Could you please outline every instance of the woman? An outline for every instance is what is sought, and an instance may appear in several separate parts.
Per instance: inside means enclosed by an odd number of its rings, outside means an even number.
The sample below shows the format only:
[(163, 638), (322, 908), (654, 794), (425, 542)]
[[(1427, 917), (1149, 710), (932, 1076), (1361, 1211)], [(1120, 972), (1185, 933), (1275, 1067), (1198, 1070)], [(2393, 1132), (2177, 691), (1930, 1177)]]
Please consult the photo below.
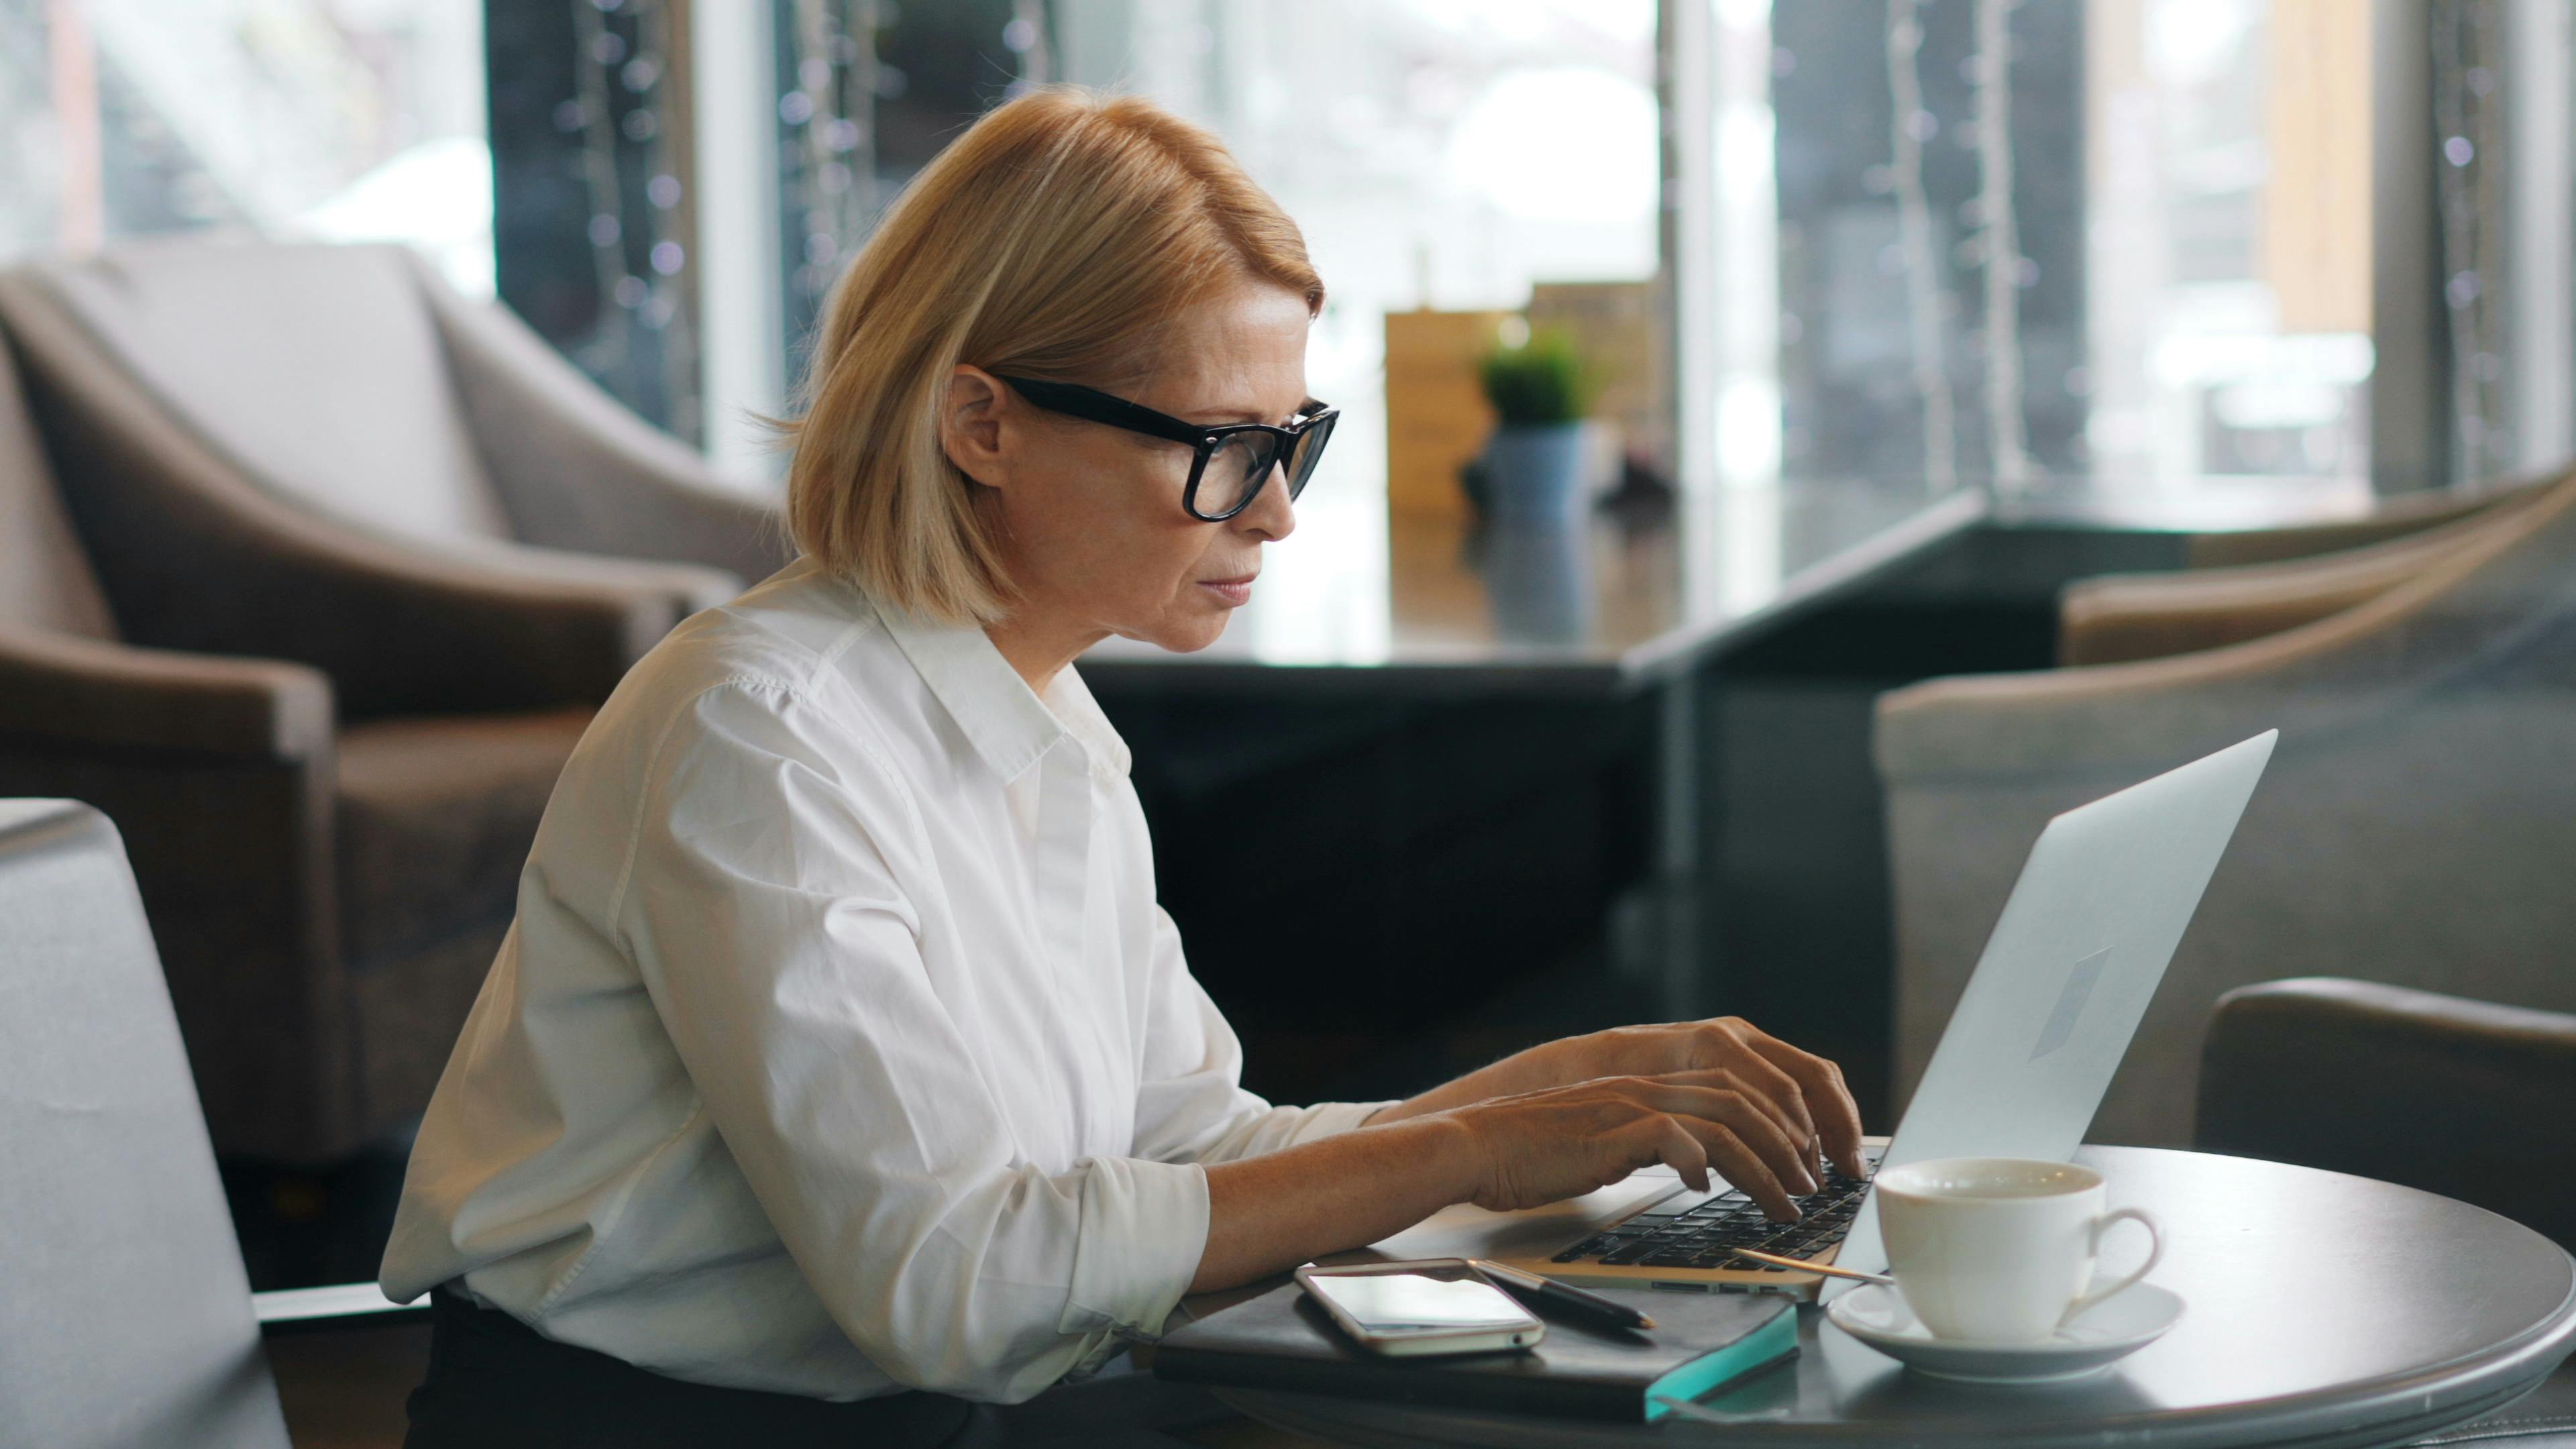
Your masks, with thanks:
[(521, 883), (518, 914), (420, 1130), (383, 1277), (399, 1300), (438, 1290), (433, 1372), (414, 1402), (413, 1444), (746, 1442), (931, 1443), (992, 1428), (972, 1405), (1023, 1401), (1155, 1331), (1184, 1293), (1244, 1283), (1396, 1231), (1451, 1203), (1536, 1206), (1666, 1162), (1697, 1187), (1719, 1173), (1784, 1218), (1830, 1157), (1857, 1172), (1859, 1123), (1834, 1067), (1734, 1021), (1629, 1029), (1546, 1044), (1405, 1102), (1273, 1107), (1239, 1089), (1237, 1040), (1188, 973), (1174, 926), (1155, 904), (1149, 845), (1121, 743), (1070, 664), (1108, 634), (1201, 649), (1245, 600), (1331, 430), (1303, 383), (1305, 335), (1324, 295), (1295, 227), (1208, 136), (1142, 102), (1052, 90), (1013, 101), (974, 126), (917, 179), (837, 289), (816, 346), (808, 407), (795, 427), (789, 515), (803, 558), (732, 604), (690, 620), (640, 662), (603, 709), (557, 785)]

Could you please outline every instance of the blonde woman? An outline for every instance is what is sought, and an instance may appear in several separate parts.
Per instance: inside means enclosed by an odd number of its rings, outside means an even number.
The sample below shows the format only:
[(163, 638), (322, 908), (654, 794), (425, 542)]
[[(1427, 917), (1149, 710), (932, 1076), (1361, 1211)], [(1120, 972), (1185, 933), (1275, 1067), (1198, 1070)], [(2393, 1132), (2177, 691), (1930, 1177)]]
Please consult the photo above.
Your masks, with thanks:
[(1244, 1283), (1393, 1232), (1450, 1203), (1535, 1206), (1663, 1161), (1697, 1184), (1718, 1173), (1785, 1218), (1830, 1157), (1856, 1172), (1859, 1123), (1835, 1067), (1732, 1020), (1627, 1029), (1543, 1045), (1405, 1102), (1273, 1107), (1239, 1088), (1237, 1039), (1192, 978), (1154, 890), (1150, 847), (1120, 741), (1071, 664), (1109, 634), (1201, 649), (1249, 596), (1330, 436), (1334, 414), (1303, 386), (1305, 336), (1325, 294), (1294, 225), (1206, 134), (1140, 101), (1049, 90), (1011, 102), (975, 125), (915, 181), (834, 293), (794, 441), (789, 514), (804, 557), (728, 606), (688, 621), (638, 665), (603, 709), (557, 785), (521, 884), (518, 914), (421, 1128), (382, 1278), (399, 1300), (436, 1292), (433, 1369), (413, 1403), (413, 1446), (976, 1443), (1101, 1420), (1110, 1380), (1057, 1389), (1035, 1419), (997, 1414), (1156, 1332), (1183, 1294)]

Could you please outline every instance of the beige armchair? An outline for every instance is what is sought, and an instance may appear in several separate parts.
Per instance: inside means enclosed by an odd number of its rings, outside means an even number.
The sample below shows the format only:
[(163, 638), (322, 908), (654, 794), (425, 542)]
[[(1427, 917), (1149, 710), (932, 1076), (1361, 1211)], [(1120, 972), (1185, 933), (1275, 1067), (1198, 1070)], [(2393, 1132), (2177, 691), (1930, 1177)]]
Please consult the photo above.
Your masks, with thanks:
[(2569, 476), (2519, 488), (2451, 520), (2400, 537), (2289, 561), (2166, 573), (2104, 576), (2071, 583), (2061, 596), (2060, 663), (2068, 665), (2106, 664), (2174, 655), (2240, 643), (2313, 622), (2384, 594), (2493, 530), (2512, 528), (2516, 510), (2570, 484)]
[(2266, 638), (2178, 657), (2098, 667), (1931, 681), (1881, 698), (1875, 751), (1886, 790), (1897, 925), (1897, 1077), (1900, 1095), (1917, 1079), (2036, 832), (2050, 815), (2269, 727), (2283, 731), (2277, 754), (2095, 1124), (2100, 1141), (2179, 1145), (2189, 1141), (2200, 1024), (2221, 992), (2249, 983), (2300, 974), (2357, 977), (2543, 1009), (2576, 1010), (2576, 893), (2567, 886), (2576, 851), (2576, 484), (2550, 491), (2364, 603)]
[[(76, 797), (106, 812), (129, 843), (215, 1141), (226, 1150), (303, 1163), (330, 1160), (422, 1108), (512, 912), (516, 879), (555, 776), (598, 701), (694, 603), (730, 586), (720, 572), (666, 564), (619, 564), (557, 578), (507, 557), (473, 558), (403, 545), (288, 504), (176, 421), (96, 368), (52, 365), (69, 350), (59, 316), (21, 309), (36, 359), (22, 380), (0, 350), (0, 794)], [(82, 460), (58, 478), (47, 455)]]
[[(427, 549), (554, 577), (619, 577), (618, 567), (588, 556), (690, 563), (731, 576), (702, 575), (697, 607), (719, 602), (787, 561), (776, 507), (718, 485), (696, 454), (621, 408), (503, 308), (462, 299), (405, 248), (159, 240), (126, 245), (94, 258), (40, 260), (0, 276), (0, 322), (16, 333), (33, 369), (157, 412), (278, 500)], [(56, 462), (72, 476), (89, 466), (87, 456), (67, 451)]]

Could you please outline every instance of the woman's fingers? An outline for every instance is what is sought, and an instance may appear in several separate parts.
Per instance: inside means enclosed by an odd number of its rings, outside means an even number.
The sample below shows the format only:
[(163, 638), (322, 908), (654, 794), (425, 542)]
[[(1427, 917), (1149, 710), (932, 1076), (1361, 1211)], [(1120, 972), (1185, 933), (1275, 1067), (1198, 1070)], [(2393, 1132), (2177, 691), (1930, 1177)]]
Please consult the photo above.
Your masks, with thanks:
[(1749, 1087), (1779, 1104), (1801, 1139), (1817, 1136), (1817, 1127), (1800, 1080), (1747, 1039), (1769, 1040), (1748, 1024), (1735, 1023), (1738, 1033), (1720, 1031), (1733, 1051), (1725, 1065), (1743, 1079)]
[(1711, 1189), (1711, 1157), (1701, 1138), (1689, 1130), (1681, 1120), (1670, 1116), (1641, 1118), (1637, 1126), (1650, 1144), (1654, 1157), (1672, 1168), (1694, 1192), (1705, 1192)]
[(1846, 1175), (1858, 1178), (1868, 1175), (1862, 1152), (1862, 1126), (1859, 1112), (1837, 1064), (1780, 1041), (1748, 1026), (1751, 1049), (1800, 1082), (1802, 1101), (1812, 1113), (1824, 1151)]
[[(1708, 1068), (1668, 1075), (1659, 1079), (1733, 1088), (1745, 1092), (1749, 1099), (1764, 1108), (1796, 1146), (1810, 1180), (1821, 1184), (1823, 1176), (1823, 1156), (1819, 1146), (1819, 1137), (1806, 1113), (1797, 1109), (1800, 1099), (1798, 1092), (1765, 1091), (1748, 1083), (1745, 1075), (1728, 1068)], [(1767, 1063), (1761, 1064), (1775, 1074), (1773, 1081), (1788, 1080), (1785, 1073)]]
[[(1765, 1179), (1782, 1190), (1784, 1206), (1787, 1194), (1814, 1193), (1821, 1184), (1807, 1166), (1802, 1140), (1792, 1136), (1748, 1094), (1738, 1091), (1673, 1083), (1653, 1083), (1646, 1092), (1645, 1103), (1659, 1110), (1722, 1128), (1763, 1166)], [(1753, 1187), (1729, 1173), (1729, 1178), (1752, 1195)]]
[(1665, 1074), (1647, 1079), (1655, 1082), (1734, 1091), (1742, 1094), (1748, 1102), (1769, 1116), (1783, 1134), (1793, 1141), (1805, 1140), (1811, 1136), (1802, 1122), (1774, 1097), (1748, 1084), (1742, 1076), (1728, 1068), (1704, 1068), (1695, 1070)]
[(1674, 1118), (1696, 1139), (1710, 1167), (1764, 1210), (1765, 1215), (1777, 1222), (1792, 1222), (1802, 1217), (1791, 1194), (1763, 1156), (1727, 1127), (1701, 1118)]
[(1777, 1102), (1786, 1113), (1794, 1134), (1803, 1141), (1818, 1136), (1817, 1123), (1805, 1098), (1806, 1090), (1799, 1079), (1770, 1054), (1758, 1048), (1758, 1044), (1773, 1040), (1749, 1022), (1728, 1016), (1691, 1024), (1695, 1040), (1690, 1055), (1695, 1060), (1735, 1070), (1750, 1088)]

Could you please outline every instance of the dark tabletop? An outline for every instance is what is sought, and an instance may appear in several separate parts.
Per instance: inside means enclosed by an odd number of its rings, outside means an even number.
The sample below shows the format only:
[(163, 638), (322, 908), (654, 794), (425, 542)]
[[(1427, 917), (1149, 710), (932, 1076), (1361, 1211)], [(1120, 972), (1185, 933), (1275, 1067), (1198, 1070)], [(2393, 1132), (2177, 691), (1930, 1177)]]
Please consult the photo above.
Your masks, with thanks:
[(2408, 1188), (2326, 1172), (2218, 1156), (2146, 1149), (2087, 1148), (2078, 1156), (2107, 1173), (2112, 1204), (2146, 1206), (2163, 1220), (2170, 1249), (2151, 1279), (2186, 1299), (2185, 1317), (2168, 1335), (2095, 1380), (2048, 1386), (1971, 1386), (1921, 1378), (1828, 1326), (1818, 1310), (1802, 1309), (1802, 1355), (1791, 1364), (1705, 1402), (1733, 1423), (1606, 1424), (1418, 1409), (1290, 1395), (1228, 1392), (1227, 1399), (1266, 1421), (1358, 1445), (1554, 1446), (1685, 1441), (1783, 1445), (2054, 1446), (2350, 1446), (2398, 1444), (2494, 1409), (2534, 1385), (2576, 1346), (2576, 1262), (2547, 1238), (2481, 1209)]

